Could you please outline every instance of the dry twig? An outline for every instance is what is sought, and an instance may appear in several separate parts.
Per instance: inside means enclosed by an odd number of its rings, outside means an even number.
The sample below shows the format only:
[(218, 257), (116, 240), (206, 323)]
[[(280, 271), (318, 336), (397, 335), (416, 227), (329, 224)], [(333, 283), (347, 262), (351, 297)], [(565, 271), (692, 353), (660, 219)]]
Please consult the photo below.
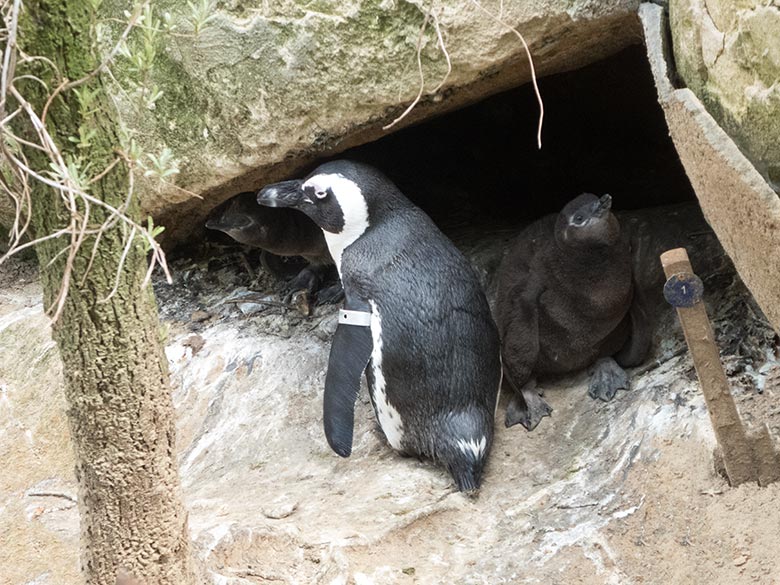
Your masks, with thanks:
[(492, 19), (517, 36), (524, 48), (528, 60), (532, 83), (540, 109), (539, 116), (537, 136), (537, 145), (540, 150), (542, 146), (542, 132), (544, 113), (544, 106), (537, 80), (533, 58), (531, 54), (530, 49), (523, 35), (514, 27), (504, 21), (502, 16), (503, 10), (503, 1), (501, 4), (500, 13), (498, 17), (484, 7), (478, 0), (471, 0), (471, 2)]
[[(451, 58), (444, 41), (439, 15), (432, 9), (424, 13), (425, 17), (419, 33), (416, 49), (416, 57), (420, 81), (420, 85), (417, 95), (405, 110), (396, 119), (382, 128), (388, 130), (407, 117), (414, 108), (421, 100), (425, 90), (425, 78), (422, 63), (422, 56), (423, 40), (428, 23), (432, 21), (437, 37), (437, 43), (447, 62), (447, 72), (438, 85), (427, 93), (435, 94), (444, 86), (452, 71)], [(504, 4), (503, 0), (499, 4), (499, 14), (495, 15), (484, 7), (478, 0), (470, 0), (474, 5), (496, 22), (518, 37), (522, 44), (528, 60), (532, 83), (539, 106), (539, 116), (537, 136), (537, 145), (541, 150), (542, 142), (542, 133), (544, 114), (544, 106), (538, 84), (533, 58), (526, 40), (518, 30), (503, 19), (504, 11)]]

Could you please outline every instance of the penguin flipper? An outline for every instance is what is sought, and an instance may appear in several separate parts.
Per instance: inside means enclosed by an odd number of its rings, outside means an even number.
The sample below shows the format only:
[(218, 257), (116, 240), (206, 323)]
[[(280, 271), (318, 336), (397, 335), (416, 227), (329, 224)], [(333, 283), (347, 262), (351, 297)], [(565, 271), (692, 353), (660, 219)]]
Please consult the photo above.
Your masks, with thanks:
[(343, 457), (349, 457), (352, 448), (354, 421), (354, 407), (360, 388), (361, 377), (369, 361), (374, 346), (370, 327), (339, 324), (333, 339), (325, 383), (323, 416), (325, 433), (328, 443), (337, 454)]

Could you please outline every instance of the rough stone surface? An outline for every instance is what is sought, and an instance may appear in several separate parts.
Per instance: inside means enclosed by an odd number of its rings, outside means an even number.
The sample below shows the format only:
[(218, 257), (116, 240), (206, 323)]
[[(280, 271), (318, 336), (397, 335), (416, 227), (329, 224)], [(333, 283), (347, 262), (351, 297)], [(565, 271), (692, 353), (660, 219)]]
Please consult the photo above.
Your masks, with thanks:
[(780, 5), (777, 1), (753, 0), (672, 0), (670, 4), (670, 18), (677, 69), (683, 81), (699, 98), (712, 115), (741, 148), (776, 191), (780, 192), (780, 72)]
[[(230, 196), (289, 175), (315, 159), (382, 136), (382, 127), (399, 115), (414, 98), (420, 86), (415, 49), (428, 4), (418, 0), (282, 1), (220, 2), (209, 25), (196, 37), (187, 19), (191, 9), (181, 0), (167, 0), (154, 3), (160, 15), (167, 13), (176, 33), (163, 35), (163, 48), (146, 83), (164, 92), (151, 109), (141, 106), (135, 93), (113, 88), (124, 122), (144, 152), (158, 153), (165, 147), (170, 148), (182, 171), (167, 184), (150, 183), (142, 196), (144, 210), (168, 228), (164, 236), (177, 242), (201, 224), (208, 211)], [(430, 93), (443, 79), (448, 69), (433, 26), (426, 28), (421, 56), (425, 80), (425, 97), (403, 124), (450, 110), (531, 79), (522, 45), (512, 32), (479, 9), (476, 2), (436, 3), (433, 10), (452, 64), (452, 73), (438, 93)], [(641, 39), (636, 0), (537, 0), (522, 2), (482, 2), (482, 6), (523, 33), (530, 46), (539, 76), (574, 69), (607, 56)], [(126, 58), (113, 67), (121, 83), (132, 77)], [(103, 41), (107, 50), (121, 31), (118, 22)], [(116, 0), (105, 3), (117, 17), (127, 5)], [(182, 189), (204, 196), (201, 201)]]
[[(780, 269), (780, 199), (755, 168), (708, 112), (690, 89), (674, 89), (669, 78), (668, 48), (665, 43), (662, 10), (658, 7), (645, 3), (640, 11), (645, 29), (646, 44), (661, 103), (664, 109), (672, 138), (706, 217), (741, 276), (776, 329), (780, 331), (780, 299), (777, 293), (777, 275)], [(777, 144), (777, 133), (773, 138)]]
[[(380, 435), (365, 390), (357, 403), (354, 455), (346, 460), (328, 449), (321, 427), (322, 392), (329, 344), (335, 325), (335, 308), (320, 310), (308, 320), (274, 305), (247, 318), (230, 298), (251, 280), (229, 253), (221, 252), (216, 260), (177, 262), (175, 287), (158, 286), (177, 412), (181, 470), (194, 547), (216, 584), (289, 583), (377, 585), (406, 584), (580, 583), (584, 585), (698, 583), (771, 584), (780, 571), (776, 550), (779, 487), (730, 489), (712, 468), (713, 433), (672, 311), (666, 312), (656, 355), (660, 364), (635, 377), (633, 389), (607, 405), (587, 398), (587, 378), (582, 374), (542, 385), (555, 412), (534, 433), (499, 427), (481, 495), (473, 500), (455, 493), (447, 472), (424, 462), (394, 455)], [(29, 270), (21, 286), (11, 264), (0, 268), (0, 329), (0, 525), (8, 546), (0, 547), (0, 585), (78, 585), (78, 515), (71, 498), (75, 493), (60, 370), (39, 301), (40, 290)], [(704, 281), (718, 339), (743, 416), (750, 425), (766, 420), (775, 438), (780, 430), (780, 380), (776, 338), (741, 284), (729, 273)], [(510, 232), (479, 239), (467, 251), (489, 291), (494, 291), (494, 266)], [(207, 322), (189, 319), (196, 309), (213, 315)]]

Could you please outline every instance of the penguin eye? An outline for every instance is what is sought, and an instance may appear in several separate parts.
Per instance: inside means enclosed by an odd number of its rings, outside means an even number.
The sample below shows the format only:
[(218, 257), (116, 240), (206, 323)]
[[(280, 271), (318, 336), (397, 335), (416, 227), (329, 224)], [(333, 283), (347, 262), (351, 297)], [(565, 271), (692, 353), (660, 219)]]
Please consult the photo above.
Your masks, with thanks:
[(310, 200), (313, 202), (313, 198), (316, 198), (318, 200), (322, 200), (332, 193), (331, 189), (322, 187), (316, 187), (312, 185), (304, 186), (304, 192), (308, 195)]
[(573, 218), (573, 224), (578, 226), (583, 225), (584, 221), (584, 217), (582, 214), (578, 213)]

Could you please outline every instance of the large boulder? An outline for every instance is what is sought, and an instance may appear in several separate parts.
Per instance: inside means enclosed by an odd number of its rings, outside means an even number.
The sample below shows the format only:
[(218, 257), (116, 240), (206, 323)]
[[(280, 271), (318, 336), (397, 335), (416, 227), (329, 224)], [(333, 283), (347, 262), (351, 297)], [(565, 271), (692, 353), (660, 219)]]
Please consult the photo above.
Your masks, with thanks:
[(780, 68), (780, 3), (760, 0), (670, 0), (670, 16), (675, 60), (678, 72), (685, 83), (699, 98), (710, 113), (734, 140), (776, 191), (780, 191)]
[[(182, 0), (156, 2), (156, 17), (175, 26), (175, 31), (160, 33), (157, 56), (142, 86), (162, 95), (154, 101), (133, 91), (134, 65), (127, 57), (120, 58), (112, 69), (121, 86), (112, 89), (125, 123), (143, 152), (157, 155), (168, 147), (181, 172), (161, 185), (153, 181), (142, 189), (143, 209), (167, 227), (166, 236), (179, 242), (214, 206), (230, 196), (293, 173), (314, 159), (378, 138), (388, 132), (382, 128), (402, 113), (418, 92), (420, 84), (417, 62), (418, 37), (430, 8), (420, 0), (272, 2), (258, 0), (220, 2), (205, 27), (196, 35), (193, 29), (192, 7)], [(514, 26), (528, 40), (539, 76), (574, 69), (598, 60), (641, 40), (636, 0), (531, 0), (524, 2), (464, 2), (436, 4), (422, 40), (421, 59), (426, 88), (421, 102), (394, 130), (426, 117), (457, 108), (531, 79), (528, 63), (520, 40), (506, 25)], [(447, 60), (438, 40), (437, 25), (453, 69), (436, 95), (429, 93), (446, 78)], [(103, 40), (107, 52), (122, 30), (121, 19)], [(135, 31), (127, 44), (133, 52), (143, 46), (142, 32)], [(107, 8), (120, 17), (127, 4), (114, 0)]]

